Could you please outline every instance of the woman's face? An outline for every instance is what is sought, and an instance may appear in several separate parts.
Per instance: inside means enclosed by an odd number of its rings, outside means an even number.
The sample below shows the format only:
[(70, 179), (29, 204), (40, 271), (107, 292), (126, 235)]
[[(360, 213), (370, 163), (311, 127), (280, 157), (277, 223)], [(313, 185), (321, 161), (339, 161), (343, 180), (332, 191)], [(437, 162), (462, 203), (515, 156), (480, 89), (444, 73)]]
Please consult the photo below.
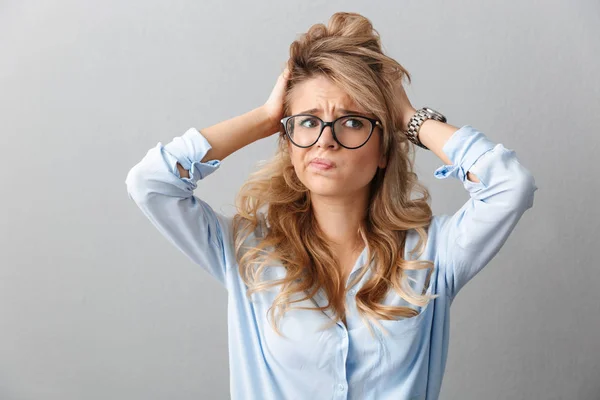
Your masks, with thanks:
[[(368, 189), (368, 185), (377, 171), (377, 167), (384, 168), (386, 163), (380, 150), (381, 132), (380, 127), (375, 127), (373, 132), (366, 144), (356, 149), (346, 149), (334, 140), (331, 127), (327, 126), (323, 131), (318, 141), (312, 146), (308, 148), (297, 147), (288, 140), (288, 146), (293, 166), (300, 181), (310, 190), (312, 195), (331, 196), (343, 196), (354, 195)], [(291, 103), (291, 115), (303, 113), (307, 113), (317, 116), (325, 121), (332, 121), (340, 116), (350, 114), (357, 114), (375, 118), (368, 110), (361, 109), (335, 84), (323, 76), (319, 76), (296, 85)], [(332, 168), (324, 169), (310, 162), (317, 157), (327, 159), (334, 164)]]

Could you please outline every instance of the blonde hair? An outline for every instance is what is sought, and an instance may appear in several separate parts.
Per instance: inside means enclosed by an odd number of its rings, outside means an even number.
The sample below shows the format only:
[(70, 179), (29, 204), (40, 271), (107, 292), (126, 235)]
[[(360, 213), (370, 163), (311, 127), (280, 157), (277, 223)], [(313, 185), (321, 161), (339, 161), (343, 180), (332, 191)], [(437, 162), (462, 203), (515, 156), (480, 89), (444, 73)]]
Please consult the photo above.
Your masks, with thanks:
[[(419, 241), (410, 254), (418, 257), (423, 253), (432, 216), (427, 189), (419, 183), (414, 171), (414, 148), (402, 132), (400, 111), (394, 96), (394, 85), (400, 84), (403, 77), (411, 81), (410, 75), (398, 62), (383, 54), (379, 35), (368, 19), (356, 13), (338, 12), (331, 17), (327, 25), (315, 24), (291, 44), (287, 65), (291, 73), (284, 102), (284, 116), (290, 115), (290, 103), (296, 85), (317, 76), (325, 76), (344, 90), (358, 105), (371, 112), (383, 123), (382, 150), (388, 166), (378, 169), (370, 185), (370, 200), (366, 217), (358, 231), (368, 247), (367, 264), (373, 262), (372, 275), (356, 294), (356, 307), (365, 322), (365, 317), (374, 321), (399, 317), (413, 317), (419, 313), (411, 307), (380, 304), (391, 287), (409, 303), (422, 307), (438, 295), (426, 295), (434, 264), (427, 260), (404, 260), (403, 255), (407, 230), (414, 229), (419, 235)], [(241, 188), (236, 199), (237, 214), (233, 218), (236, 256), (242, 279), (248, 287), (247, 295), (276, 286), (283, 286), (269, 310), (271, 318), (278, 309), (280, 319), (291, 303), (310, 299), (321, 287), (329, 300), (328, 307), (310, 308), (316, 310), (331, 309), (337, 321), (343, 316), (345, 283), (342, 278), (341, 269), (312, 212), (310, 192), (296, 176), (288, 151), (285, 133), (281, 126), (276, 154), (253, 173)], [(422, 294), (417, 293), (407, 284), (408, 278), (404, 270), (429, 269)], [(287, 269), (285, 279), (262, 281), (257, 280), (271, 260)], [(268, 229), (256, 246), (245, 246), (248, 236), (267, 225)], [(358, 282), (368, 269), (364, 268), (351, 282)], [(293, 294), (307, 294), (298, 300), (290, 301)], [(276, 320), (271, 326), (281, 336)], [(411, 199), (413, 193), (420, 195)]]

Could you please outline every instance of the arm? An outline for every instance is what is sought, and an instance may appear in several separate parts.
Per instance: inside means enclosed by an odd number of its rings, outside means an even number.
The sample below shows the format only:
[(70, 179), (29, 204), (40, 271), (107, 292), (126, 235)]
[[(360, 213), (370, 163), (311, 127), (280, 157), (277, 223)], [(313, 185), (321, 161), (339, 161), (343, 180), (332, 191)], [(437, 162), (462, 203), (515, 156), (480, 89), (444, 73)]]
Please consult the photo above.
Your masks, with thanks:
[[(264, 107), (259, 107), (245, 114), (220, 122), (215, 125), (200, 130), (205, 138), (212, 146), (204, 156), (201, 162), (205, 162), (209, 160), (217, 160), (221, 161), (234, 152), (250, 144), (255, 141), (268, 136), (278, 130), (279, 125), (278, 121), (274, 122)], [(182, 164), (178, 163), (177, 167), (181, 177), (189, 178), (187, 163), (185, 168)]]
[(176, 247), (225, 286), (225, 276), (227, 267), (226, 254), (234, 246), (230, 234), (230, 219), (216, 212), (205, 202), (193, 194), (198, 182), (219, 168), (222, 159), (246, 145), (273, 132), (273, 124), (261, 107), (247, 113), (198, 131), (193, 127), (164, 146), (160, 142), (148, 151), (141, 161), (130, 169), (125, 180), (129, 196), (157, 229)]
[[(459, 128), (455, 126), (432, 119), (428, 119), (423, 122), (419, 130), (418, 136), (420, 141), (446, 164), (452, 164), (452, 162), (443, 150), (444, 145), (449, 139)], [(408, 120), (418, 111), (411, 107), (408, 111), (404, 113), (404, 119), (403, 123), (405, 131), (408, 127)], [(473, 182), (480, 182), (476, 175), (469, 171), (467, 174), (467, 179)]]
[[(518, 160), (515, 152), (491, 141), (481, 132), (468, 125), (456, 130), (441, 125), (448, 125), (438, 121), (426, 120), (423, 126), (430, 121), (436, 124), (429, 124), (422, 137), (420, 132), (419, 136), (424, 144), (437, 153), (443, 153), (446, 164), (436, 170), (434, 176), (439, 179), (444, 179), (450, 176), (460, 180), (471, 197), (453, 216), (445, 215), (439, 216), (433, 229), (437, 229), (439, 265), (444, 274), (449, 296), (452, 300), (464, 285), (478, 273), (499, 251), (525, 211), (533, 206), (534, 193), (538, 188), (532, 175)], [(476, 177), (473, 181), (466, 178), (469, 172)], [(436, 126), (441, 128), (439, 137), (436, 137)]]

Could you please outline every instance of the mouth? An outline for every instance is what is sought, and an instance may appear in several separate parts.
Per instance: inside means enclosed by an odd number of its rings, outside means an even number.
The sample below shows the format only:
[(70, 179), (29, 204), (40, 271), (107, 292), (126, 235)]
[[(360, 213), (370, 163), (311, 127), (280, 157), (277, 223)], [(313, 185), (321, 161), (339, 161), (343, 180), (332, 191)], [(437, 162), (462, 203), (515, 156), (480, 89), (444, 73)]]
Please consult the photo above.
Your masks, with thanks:
[(308, 165), (312, 167), (321, 170), (326, 170), (331, 169), (335, 167), (335, 163), (329, 160), (317, 158), (314, 158)]

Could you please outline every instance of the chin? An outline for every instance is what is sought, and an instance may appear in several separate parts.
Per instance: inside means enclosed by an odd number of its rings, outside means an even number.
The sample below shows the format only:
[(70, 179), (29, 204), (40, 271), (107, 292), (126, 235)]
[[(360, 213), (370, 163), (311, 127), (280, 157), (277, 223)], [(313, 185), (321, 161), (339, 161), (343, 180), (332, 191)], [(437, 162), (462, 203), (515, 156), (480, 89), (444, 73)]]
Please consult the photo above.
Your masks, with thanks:
[(312, 179), (305, 185), (313, 195), (326, 196), (337, 196), (344, 193), (348, 189), (348, 185), (344, 185), (338, 182), (316, 182)]

